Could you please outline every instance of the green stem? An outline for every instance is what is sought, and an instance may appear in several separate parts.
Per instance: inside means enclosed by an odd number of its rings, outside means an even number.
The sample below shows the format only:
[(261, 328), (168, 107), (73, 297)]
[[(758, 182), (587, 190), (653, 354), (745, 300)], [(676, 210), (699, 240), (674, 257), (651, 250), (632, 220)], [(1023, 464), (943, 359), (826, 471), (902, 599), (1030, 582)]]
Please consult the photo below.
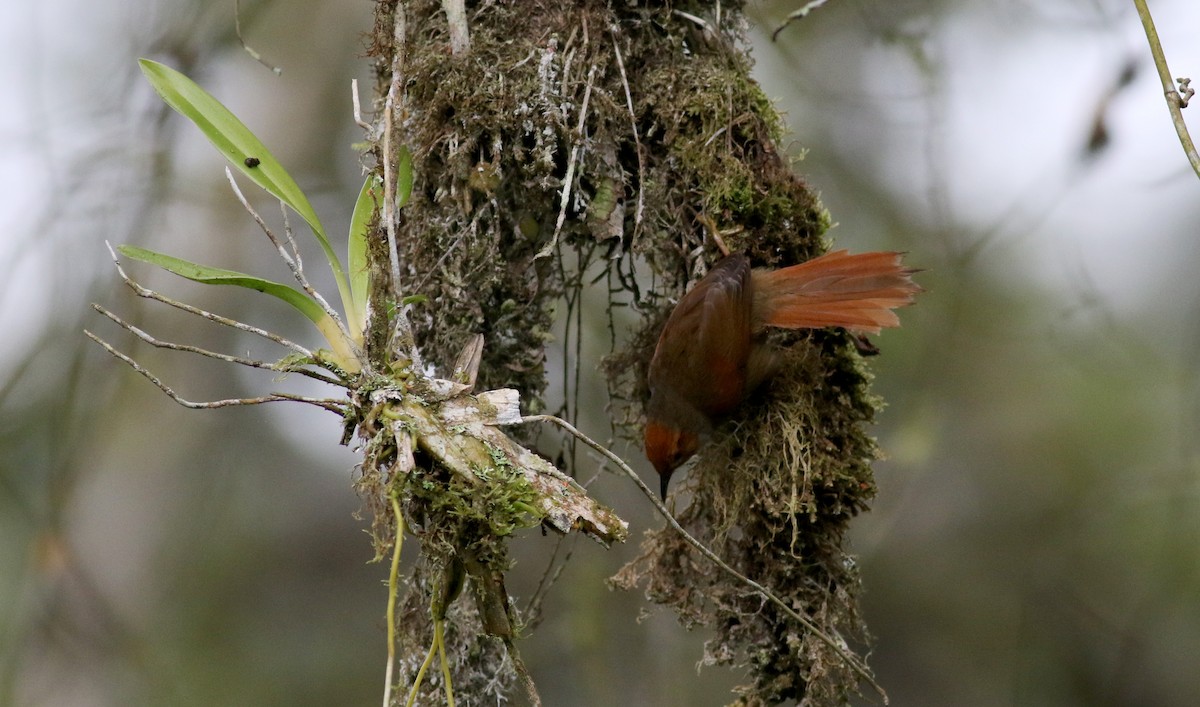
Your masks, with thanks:
[(439, 619), (435, 621), (434, 627), (435, 635), (435, 642), (437, 646), (441, 664), (446, 693), (447, 707), (455, 707), (455, 703), (452, 688), (451, 676), (445, 649), (444, 632), (444, 620)]
[(388, 583), (389, 591), (386, 615), (388, 626), (388, 660), (385, 675), (386, 680), (383, 707), (389, 707), (391, 698), (395, 660), (396, 636), (395, 608), (398, 591), (398, 572), (401, 554), (403, 535), (405, 531), (404, 521), (397, 497), (393, 494), (390, 499), (393, 512), (396, 519), (396, 528), (393, 554)]
[(431, 643), (429, 651), (416, 676), (410, 694), (406, 703), (406, 707), (413, 707), (418, 692), (426, 671), (431, 664), (438, 647), (435, 633), (435, 638)]
[(1200, 176), (1200, 158), (1193, 143), (1182, 115), (1183, 101), (1175, 86), (1151, 15), (1145, 0), (1133, 0), (1146, 34), (1154, 61), (1161, 81), (1170, 114), (1184, 151), (1195, 172)]

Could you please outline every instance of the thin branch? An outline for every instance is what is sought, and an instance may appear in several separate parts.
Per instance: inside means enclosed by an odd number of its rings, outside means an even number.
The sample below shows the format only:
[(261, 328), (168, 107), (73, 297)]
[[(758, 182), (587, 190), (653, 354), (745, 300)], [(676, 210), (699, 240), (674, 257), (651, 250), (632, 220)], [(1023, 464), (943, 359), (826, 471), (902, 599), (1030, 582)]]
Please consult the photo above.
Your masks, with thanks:
[(584, 131), (590, 97), (597, 67), (594, 63), (589, 69), (588, 78), (580, 110), (579, 119), (576, 131), (576, 142), (572, 147), (560, 199), (560, 207), (551, 241), (535, 255), (534, 260), (549, 256), (555, 250), (565, 220), (574, 181), (575, 172), (582, 147)]
[(514, 668), (526, 691), (526, 695), (529, 700), (532, 707), (542, 707), (542, 702), (534, 681), (510, 636), (502, 639)]
[(535, 630), (542, 620), (542, 603), (550, 588), (557, 582), (573, 554), (573, 547), (568, 549), (560, 563), (556, 561), (563, 544), (567, 539), (567, 535), (559, 535), (552, 551), (545, 570), (529, 600), (522, 615), (525, 620), (525, 629), (530, 632)]
[(483, 216), (483, 210), (476, 210), (471, 220), (466, 227), (461, 229), (455, 241), (445, 248), (439, 258), (418, 283), (414, 289), (413, 294), (421, 294), (431, 278), (442, 272), (442, 266), (451, 254), (455, 252), (468, 235), (474, 237), (478, 235), (478, 224)]
[(615, 463), (641, 490), (665, 519), (686, 541), (723, 571), (757, 592), (824, 642), (845, 661), (847, 665), (878, 693), (887, 705), (888, 699), (884, 690), (875, 680), (867, 667), (847, 649), (844, 640), (839, 637), (835, 640), (819, 627), (809, 618), (798, 612), (772, 591), (736, 570), (683, 528), (658, 497), (626, 462), (613, 452), (585, 435), (565, 420), (551, 415), (532, 415), (522, 417), (521, 422), (547, 421), (558, 425)]
[(824, 5), (829, 0), (812, 0), (805, 5), (789, 14), (784, 23), (775, 29), (772, 35), (772, 41), (775, 41), (780, 33), (793, 22), (800, 20), (807, 16), (810, 12)]
[[(289, 254), (283, 244), (253, 207), (249, 203), (238, 186), (229, 167), (226, 165), (225, 171), (231, 187), (237, 198), (275, 247), (278, 253), (306, 294), (320, 305), (322, 309), (332, 320), (345, 340), (361, 361), (365, 360), (349, 333), (340, 316), (327, 301), (309, 282), (303, 272), (297, 248), (295, 256)], [(289, 226), (287, 237), (293, 248), (297, 247), (291, 235)]]
[(707, 21), (693, 14), (682, 11), (683, 10), (673, 9), (672, 13), (694, 23), (707, 33), (712, 31)]
[(295, 260), (295, 268), (298, 273), (303, 274), (303, 266), (302, 257), (294, 237), (294, 233), (290, 226), (290, 220), (288, 214), (288, 206), (280, 199), (279, 205), (284, 228), (285, 239), (291, 250), (291, 255)]
[[(404, 50), (408, 21), (403, 2), (397, 2), (395, 9), (395, 22), (392, 26), (392, 45), (396, 48), (391, 60), (391, 82), (388, 87), (388, 96), (384, 102), (383, 119), (383, 223), (388, 232), (388, 256), (391, 269), (391, 292), (400, 300), (400, 249), (396, 244), (396, 176), (391, 161), (395, 151), (396, 137), (396, 102), (403, 100), (402, 91)], [(413, 334), (413, 328), (408, 319), (408, 306), (403, 306), (395, 313), (396, 319), (388, 345), (395, 353), (395, 343), (398, 339), (403, 343), (404, 353), (413, 363), (413, 369), (420, 371), (426, 367), (421, 362), (421, 352), (416, 346), (416, 338)]]
[[(1145, 0), (1133, 0), (1143, 26), (1160, 79), (1170, 114), (1184, 152), (1194, 171), (1200, 176), (1200, 157), (1192, 140), (1182, 115), (1182, 108), (1186, 106), (1186, 102), (1177, 91), (1151, 15)], [(1186, 86), (1187, 79), (1181, 79), (1180, 83)]]
[(191, 305), (172, 299), (139, 284), (126, 274), (115, 251), (110, 244), (105, 242), (118, 273), (124, 282), (137, 296), (158, 301), (180, 310), (232, 328), (259, 336), (290, 349), (304, 357), (315, 361), (319, 360), (312, 351), (283, 337), (255, 326), (217, 315)]
[(634, 106), (623, 60), (619, 47), (617, 30), (612, 29), (614, 51), (622, 83), (631, 122), (632, 133), (634, 138), (638, 165), (638, 195), (635, 213), (633, 240), (636, 241), (643, 217), (645, 181), (642, 148), (640, 140)]
[(235, 0), (235, 29), (236, 35), (243, 49), (256, 61), (271, 71), (277, 76), (282, 75), (282, 68), (271, 64), (264, 60), (259, 53), (247, 44), (243, 37), (240, 22), (240, 0)]
[(211, 409), (227, 407), (256, 405), (271, 402), (280, 402), (287, 401), (308, 403), (335, 413), (341, 416), (346, 415), (345, 402), (337, 399), (317, 398), (281, 393), (275, 393), (260, 397), (228, 399), (202, 402), (189, 401), (176, 393), (156, 376), (132, 358), (116, 349), (98, 336), (85, 329), (85, 334), (115, 357), (123, 361), (179, 404), (190, 409)]
[[(402, 99), (402, 65), (406, 43), (406, 15), (404, 3), (397, 3), (394, 9), (393, 43), (395, 50), (391, 66), (391, 79), (384, 106), (384, 116), (382, 160), (384, 176), (384, 198), (382, 207), (387, 236), (392, 292), (399, 300), (401, 291), (400, 260), (397, 243), (396, 222), (396, 181), (392, 164), (395, 141), (395, 125), (394, 116), (397, 102)], [(403, 353), (409, 357), (415, 370), (423, 370), (423, 365), (408, 315), (408, 306), (403, 306), (395, 314), (394, 329), (389, 345), (393, 347), (398, 339), (405, 349)]]
[(210, 351), (199, 347), (160, 340), (128, 322), (99, 304), (92, 303), (93, 309), (105, 316), (143, 341), (158, 348), (187, 352), (239, 365), (285, 373), (296, 373), (329, 384), (345, 387), (345, 383), (327, 374), (307, 368), (280, 369), (273, 363)]
[(370, 137), (372, 130), (372, 126), (362, 119), (361, 107), (357, 79), (352, 79), (351, 85), (352, 93), (353, 117), (356, 124)]

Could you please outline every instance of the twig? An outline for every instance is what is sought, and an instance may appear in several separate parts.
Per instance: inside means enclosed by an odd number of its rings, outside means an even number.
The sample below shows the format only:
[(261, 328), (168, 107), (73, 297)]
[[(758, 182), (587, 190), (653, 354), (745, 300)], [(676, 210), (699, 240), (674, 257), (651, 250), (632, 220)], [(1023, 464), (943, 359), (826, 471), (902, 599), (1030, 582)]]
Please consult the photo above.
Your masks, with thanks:
[(638, 195), (635, 213), (633, 240), (636, 241), (643, 217), (645, 180), (642, 150), (637, 124), (634, 106), (622, 56), (619, 47), (617, 29), (612, 27), (613, 45), (631, 122), (631, 127), (635, 143), (638, 166)]
[(341, 416), (345, 415), (345, 404), (342, 400), (323, 398), (314, 398), (282, 393), (275, 393), (260, 397), (228, 399), (203, 402), (197, 402), (186, 400), (167, 386), (156, 376), (127, 355), (121, 352), (93, 333), (85, 330), (85, 334), (111, 354), (124, 362), (152, 383), (173, 400), (183, 406), (192, 409), (211, 409), (227, 407), (256, 405), (271, 402), (279, 402), (288, 401), (308, 403), (335, 413)]
[(810, 12), (824, 5), (829, 0), (812, 0), (805, 5), (789, 14), (784, 23), (777, 28), (772, 34), (772, 41), (775, 41), (780, 33), (793, 22), (800, 20), (807, 16)]
[(291, 254), (294, 258), (296, 271), (303, 274), (303, 268), (302, 257), (297, 244), (294, 238), (294, 233), (290, 226), (290, 222), (287, 205), (281, 200), (279, 203), (286, 241), (291, 249)]
[(724, 256), (728, 256), (731, 252), (724, 241), (721, 233), (714, 220), (708, 214), (702, 213), (696, 217), (701, 224), (705, 226), (719, 251)]
[(641, 490), (665, 519), (684, 539), (723, 571), (757, 592), (774, 604), (829, 646), (845, 661), (847, 665), (878, 693), (887, 705), (888, 699), (884, 690), (875, 680), (866, 666), (848, 651), (843, 640), (836, 640), (827, 634), (810, 619), (791, 607), (772, 591), (736, 570), (683, 528), (658, 497), (626, 462), (613, 452), (585, 435), (565, 420), (551, 415), (532, 415), (520, 418), (522, 422), (547, 421), (558, 425), (615, 463)]
[(1200, 176), (1200, 157), (1191, 138), (1182, 115), (1182, 108), (1187, 104), (1176, 89), (1151, 15), (1145, 0), (1133, 0), (1143, 26), (1160, 79), (1170, 114), (1184, 152), (1194, 171)]
[(353, 116), (355, 123), (369, 135), (371, 134), (372, 126), (364, 121), (362, 117), (357, 79), (352, 79), (351, 85), (352, 93)]
[(288, 253), (283, 244), (253, 207), (249, 203), (238, 186), (229, 167), (227, 165), (225, 171), (231, 187), (238, 200), (252, 217), (275, 247), (278, 253), (306, 294), (318, 303), (335, 324), (352, 351), (357, 355), (360, 361), (365, 360), (336, 310), (326, 300), (309, 282), (304, 274), (296, 245), (290, 231), (290, 226), (286, 230), (288, 240), (296, 252), (294, 256)]
[[(395, 126), (394, 117), (397, 102), (401, 96), (402, 74), (406, 29), (406, 16), (404, 3), (397, 3), (394, 10), (393, 44), (395, 48), (391, 69), (391, 79), (384, 107), (383, 151), (384, 191), (383, 216), (387, 233), (392, 291), (399, 300), (401, 291), (400, 264), (397, 241), (395, 208), (396, 204), (396, 183), (392, 164)], [(415, 370), (423, 370), (421, 357), (405, 306), (400, 308), (395, 314), (395, 321), (390, 346), (398, 339), (402, 341), (405, 349), (403, 353), (409, 357)]]
[(453, 254), (468, 235), (477, 236), (478, 222), (483, 216), (483, 210), (476, 210), (467, 226), (459, 230), (459, 235), (449, 246), (444, 249), (432, 268), (428, 270), (416, 285), (413, 291), (418, 294), (422, 293), (432, 277), (442, 272), (442, 266), (452, 253)]
[(1191, 88), (1191, 78), (1177, 78), (1176, 80), (1181, 94), (1180, 103), (1180, 108), (1186, 108), (1188, 105), (1191, 99), (1195, 94), (1195, 89)]
[(568, 549), (562, 561), (556, 564), (557, 555), (568, 536), (559, 535), (555, 544), (545, 570), (527, 604), (523, 615), (525, 619), (525, 629), (531, 632), (542, 622), (542, 603), (549, 590), (557, 581), (566, 567), (573, 553), (573, 548)]
[(331, 385), (345, 386), (344, 382), (324, 373), (306, 368), (280, 369), (277, 364), (210, 351), (199, 347), (160, 340), (126, 321), (99, 304), (93, 303), (92, 308), (147, 343), (158, 348), (187, 352), (245, 366), (287, 373), (293, 372)]
[(236, 35), (243, 49), (256, 61), (273, 72), (277, 76), (282, 75), (282, 68), (271, 64), (265, 61), (258, 52), (247, 44), (242, 35), (240, 20), (240, 0), (235, 0), (235, 29)]
[(126, 274), (115, 251), (110, 244), (106, 241), (111, 257), (120, 276), (127, 286), (134, 291), (137, 296), (161, 302), (180, 310), (238, 330), (257, 335), (287, 348), (313, 361), (319, 361), (312, 351), (281, 336), (257, 327), (211, 313), (207, 311), (167, 297), (136, 282)]
[(557, 246), (558, 241), (565, 219), (574, 180), (574, 176), (583, 140), (584, 130), (592, 88), (597, 67), (594, 63), (589, 69), (588, 78), (580, 110), (579, 119), (576, 129), (576, 142), (572, 147), (560, 199), (560, 207), (551, 241), (535, 255), (534, 260), (549, 256)]
[(706, 32), (711, 32), (712, 30), (707, 21), (695, 15), (675, 8), (672, 13), (694, 23)]
[(526, 690), (526, 694), (532, 707), (542, 707), (542, 702), (534, 681), (518, 651), (514, 643), (510, 637), (505, 637), (502, 640), (513, 663), (514, 669)]

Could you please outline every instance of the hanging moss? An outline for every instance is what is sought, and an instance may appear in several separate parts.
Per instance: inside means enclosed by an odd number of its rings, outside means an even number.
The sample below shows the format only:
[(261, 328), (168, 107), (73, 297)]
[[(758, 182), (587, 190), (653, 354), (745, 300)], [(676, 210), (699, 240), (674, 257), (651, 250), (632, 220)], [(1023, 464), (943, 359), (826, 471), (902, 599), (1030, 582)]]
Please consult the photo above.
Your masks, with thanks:
[[(762, 266), (799, 263), (824, 250), (829, 216), (777, 148), (784, 131), (779, 115), (750, 75), (739, 3), (723, 1), (720, 27), (714, 24), (716, 2), (650, 3), (499, 0), (469, 9), (471, 49), (464, 57), (451, 54), (445, 16), (436, 0), (408, 1), (402, 47), (393, 42), (395, 3), (379, 2), (371, 53), (378, 60), (379, 96), (387, 95), (396, 51), (401, 75), (397, 139), (413, 153), (414, 191), (398, 222), (402, 282), (390, 299), (418, 293), (428, 298), (417, 310), (417, 339), (427, 360), (443, 367), (476, 332), (486, 337), (479, 387), (516, 387), (535, 410), (545, 385), (544, 354), (554, 309), (586, 285), (565, 271), (559, 254), (571, 250), (606, 267), (612, 306), (632, 306), (644, 321), (603, 364), (626, 433), (639, 438), (645, 373), (659, 329), (673, 303), (718, 257), (703, 223), (727, 229), (726, 243)], [(858, 609), (859, 576), (843, 542), (847, 525), (876, 492), (869, 466), (877, 451), (866, 431), (877, 407), (861, 360), (845, 334), (831, 331), (773, 335), (787, 351), (780, 377), (725, 425), (688, 474), (692, 500), (680, 513), (681, 522), (742, 572), (775, 590), (830, 634), (866, 640)], [(745, 667), (749, 681), (740, 689), (744, 705), (805, 700), (821, 705), (846, 702), (859, 679), (832, 649), (701, 559), (669, 529), (648, 534), (643, 555), (616, 578), (622, 587), (645, 586), (651, 600), (674, 608), (684, 622), (715, 627), (705, 660)], [(482, 547), (479, 536), (503, 537), (519, 520), (440, 531), (454, 538), (429, 560), (440, 568), (458, 546)], [(413, 506), (439, 518), (490, 511), (487, 502), (450, 491), (450, 501), (418, 494)], [(485, 554), (492, 568), (507, 569), (502, 551)], [(520, 509), (519, 497), (499, 499), (497, 507)], [(633, 275), (647, 269), (654, 275), (650, 288)], [(674, 9), (708, 21), (703, 28)]]

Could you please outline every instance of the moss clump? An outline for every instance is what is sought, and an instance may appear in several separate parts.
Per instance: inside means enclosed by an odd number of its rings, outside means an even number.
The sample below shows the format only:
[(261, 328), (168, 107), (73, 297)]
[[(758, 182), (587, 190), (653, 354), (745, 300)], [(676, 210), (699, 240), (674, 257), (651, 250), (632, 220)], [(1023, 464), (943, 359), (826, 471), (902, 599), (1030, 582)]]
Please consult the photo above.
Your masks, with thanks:
[[(689, 475), (690, 503), (677, 515), (683, 525), (739, 570), (791, 600), (829, 634), (862, 641), (867, 637), (856, 606), (860, 576), (843, 543), (849, 519), (866, 508), (875, 491), (870, 465), (877, 449), (865, 430), (877, 408), (868, 390), (869, 377), (849, 337), (841, 332), (773, 333), (773, 342), (787, 350), (781, 373), (771, 386), (743, 406), (702, 453)], [(781, 121), (768, 100), (748, 77), (749, 63), (730, 42), (716, 42), (688, 55), (665, 52), (650, 59), (645, 74), (652, 89), (639, 107), (661, 131), (648, 130), (656, 202), (674, 207), (672, 236), (647, 246), (647, 257), (660, 277), (657, 297), (645, 298), (646, 323), (607, 364), (615, 396), (645, 401), (645, 370), (665, 316), (687, 285), (706, 271), (689, 259), (704, 247), (706, 263), (718, 257), (694, 218), (702, 213), (723, 228), (737, 229), (725, 239), (731, 249), (748, 253), (756, 266), (799, 263), (824, 250), (823, 237), (830, 220), (814, 194), (776, 151)], [(706, 647), (706, 662), (746, 666), (750, 681), (739, 689), (745, 705), (809, 700), (813, 704), (840, 704), (857, 690), (858, 677), (842, 656), (736, 582), (720, 574), (669, 529), (648, 534), (641, 557), (614, 578), (619, 587), (645, 584), (650, 599), (673, 608), (685, 623), (713, 626), (718, 634)], [(637, 416), (630, 416), (631, 432), (638, 433)]]
[(501, 454), (497, 451), (490, 466), (473, 467), (474, 478), (450, 473), (435, 467), (419, 469), (404, 481), (405, 485), (401, 492), (407, 501), (406, 513), (413, 519), (415, 532), (427, 550), (439, 555), (454, 556), (461, 547), (470, 546), (489, 568), (501, 571), (508, 570), (506, 539), (517, 529), (537, 526), (542, 520), (536, 508), (537, 494), (524, 476)]
[[(864, 509), (876, 490), (870, 468), (876, 449), (861, 427), (875, 414), (874, 400), (867, 392), (869, 377), (841, 334), (816, 333), (791, 343), (780, 378), (746, 407), (744, 416), (725, 425), (691, 470), (686, 485), (693, 498), (677, 517), (681, 524), (746, 574), (807, 610), (827, 633), (861, 641), (867, 639), (857, 608), (858, 572), (842, 543), (849, 519)], [(672, 531), (652, 533), (643, 544), (644, 556), (623, 570), (616, 580), (623, 585), (645, 580), (650, 598), (673, 607), (685, 623), (715, 626), (718, 635), (706, 645), (705, 662), (748, 665), (751, 681), (739, 689), (750, 705), (810, 699), (813, 704), (836, 704), (846, 700), (858, 682), (854, 671), (824, 642), (795, 625), (794, 621), (714, 570)]]
[[(516, 387), (529, 407), (537, 410), (545, 383), (544, 354), (554, 307), (563, 293), (564, 276), (558, 257), (538, 257), (553, 242), (575, 242), (592, 237), (584, 216), (593, 191), (604, 178), (622, 184), (621, 166), (586, 149), (587, 145), (612, 141), (615, 105), (598, 97), (597, 84), (606, 81), (593, 66), (609, 67), (611, 44), (588, 41), (580, 33), (581, 22), (601, 30), (610, 19), (602, 6), (573, 8), (571, 3), (500, 2), (472, 16), (470, 56), (456, 57), (449, 52), (445, 17), (436, 1), (407, 2), (407, 32), (399, 63), (403, 76), (403, 108), (396, 138), (412, 151), (415, 181), (412, 199), (401, 214), (402, 294), (426, 294), (429, 302), (419, 311), (418, 341), (429, 361), (451, 361), (467, 338), (481, 332), (486, 340), (479, 384), (483, 388)], [(390, 53), (379, 70), (382, 96), (392, 80)], [(563, 189), (571, 194), (562, 225), (558, 225)], [(596, 93), (582, 119), (587, 131), (578, 131), (585, 95)], [(387, 38), (392, 17), (389, 10), (379, 31)]]
[[(470, 12), (471, 53), (450, 54), (445, 17), (437, 0), (408, 1), (402, 44), (392, 41), (396, 4), (381, 1), (373, 44), (382, 97), (398, 76), (397, 140), (412, 152), (415, 174), (413, 197), (400, 215), (401, 295), (426, 295), (417, 320), (417, 340), (428, 360), (444, 364), (477, 332), (486, 337), (479, 387), (516, 387), (534, 409), (545, 384), (544, 359), (553, 308), (564, 299), (576, 304), (592, 284), (563, 265), (602, 267), (609, 286), (610, 306), (630, 306), (645, 317), (626, 345), (605, 360), (612, 397), (629, 402), (621, 421), (630, 435), (639, 435), (646, 371), (659, 330), (673, 302), (718, 257), (702, 223), (730, 230), (724, 240), (759, 266), (803, 262), (823, 250), (829, 219), (815, 195), (778, 152), (782, 121), (749, 73), (751, 63), (742, 48), (740, 2), (686, 2), (688, 15), (709, 19), (706, 28), (674, 11), (673, 4), (509, 0), (480, 4)], [(788, 352), (780, 379), (724, 429), (690, 474), (694, 496), (680, 518), (736, 567), (789, 599), (831, 635), (864, 636), (857, 610), (858, 574), (842, 543), (846, 525), (875, 493), (869, 465), (876, 448), (864, 430), (875, 412), (865, 371), (845, 334), (819, 332), (776, 336)], [(743, 699), (748, 705), (787, 700), (840, 703), (856, 690), (857, 677), (825, 644), (714, 571), (668, 531), (650, 535), (643, 558), (620, 575), (625, 587), (645, 581), (651, 598), (718, 630), (707, 659), (749, 668)], [(504, 568), (503, 537), (524, 522), (519, 491), (480, 501), (431, 470), (424, 472), (446, 498), (416, 486), (407, 511), (423, 518), (430, 548), (448, 554), (480, 552), (491, 568)], [(635, 275), (648, 269), (655, 279), (649, 288)]]

